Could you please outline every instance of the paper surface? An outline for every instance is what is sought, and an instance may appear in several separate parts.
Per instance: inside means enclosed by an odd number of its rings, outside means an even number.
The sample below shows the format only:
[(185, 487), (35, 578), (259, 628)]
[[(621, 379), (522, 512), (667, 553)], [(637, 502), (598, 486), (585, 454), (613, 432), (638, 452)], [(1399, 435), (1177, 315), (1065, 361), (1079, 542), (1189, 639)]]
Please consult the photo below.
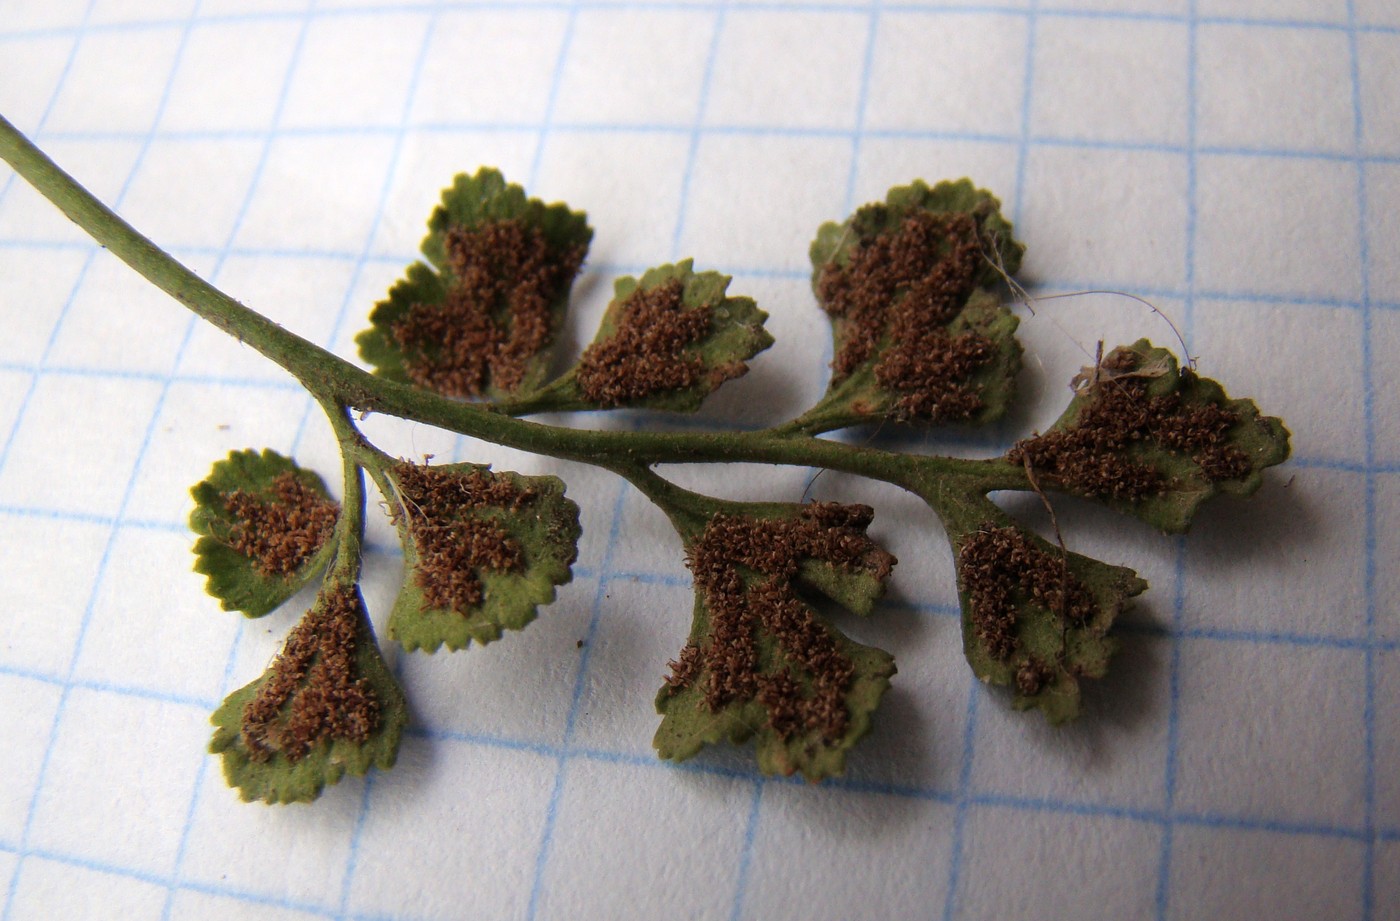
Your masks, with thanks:
[[(767, 309), (777, 344), (693, 418), (581, 416), (570, 425), (717, 427), (781, 422), (821, 394), (831, 346), (808, 289), (806, 248), (817, 227), (909, 180), (969, 177), (999, 195), (1028, 248), (1023, 280), (1039, 294), (1111, 288), (1148, 298), (1180, 327), (1205, 373), (1289, 423), (1295, 455), (1250, 502), (1218, 501), (1178, 540), (1065, 499), (1055, 505), (1071, 549), (1135, 568), (1152, 586), (1125, 622), (1113, 675), (1088, 691), (1080, 722), (1056, 731), (974, 683), (962, 658), (951, 560), (937, 523), (916, 499), (841, 475), (763, 468), (671, 470), (687, 486), (744, 498), (865, 500), (878, 508), (873, 534), (900, 558), (889, 603), (851, 635), (894, 653), (900, 672), (846, 779), (817, 786), (758, 776), (748, 750), (710, 753), (678, 768), (652, 756), (653, 695), (689, 628), (690, 591), (678, 544), (660, 513), (608, 474), (371, 417), (364, 429), (389, 452), (560, 474), (584, 512), (576, 578), (527, 631), (454, 655), (389, 654), (413, 703), (413, 727), (393, 772), (340, 783), (310, 807), (241, 805), (204, 749), (217, 701), (260, 674), (309, 596), (257, 622), (220, 611), (191, 570), (188, 488), (231, 449), (272, 446), (331, 476), (339, 462), (318, 411), (283, 372), (189, 315), (98, 248), (7, 170), (0, 171), (0, 777), (0, 918), (312, 918), (1400, 918), (1400, 619), (1395, 608), (1400, 486), (1400, 116), (1400, 8), (1387, 0), (1010, 0), (993, 3), (364, 3), (345, 0), (5, 0), (0, 3), (0, 110), (131, 222), (227, 292), (347, 357), (372, 305), (415, 254), (429, 211), (454, 173), (493, 164), (537, 195), (587, 210), (596, 235), (566, 344), (587, 343), (616, 275), (691, 256)], [(1166, 323), (1126, 297), (1083, 296), (1022, 307), (1023, 407), (991, 432), (882, 434), (891, 447), (989, 456), (1056, 417), (1095, 342), (1172, 341)], [(366, 594), (381, 624), (400, 577), (392, 529), (375, 521)], [(1033, 496), (1009, 508), (1041, 528), (1046, 518)]]

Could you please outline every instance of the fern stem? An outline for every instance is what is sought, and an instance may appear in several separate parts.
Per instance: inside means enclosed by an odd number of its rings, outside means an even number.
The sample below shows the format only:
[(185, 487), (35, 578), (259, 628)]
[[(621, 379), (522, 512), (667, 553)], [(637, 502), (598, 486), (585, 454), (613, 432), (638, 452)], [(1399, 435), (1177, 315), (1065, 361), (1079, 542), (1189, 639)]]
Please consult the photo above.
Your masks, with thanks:
[(0, 157), (104, 248), (197, 315), (246, 344), (293, 375), (323, 405), (398, 416), (509, 447), (622, 471), (664, 463), (751, 462), (828, 468), (897, 484), (920, 492), (935, 479), (952, 480), (961, 494), (1031, 489), (1023, 469), (998, 459), (980, 460), (901, 454), (813, 437), (828, 427), (823, 420), (803, 420), (756, 432), (667, 433), (590, 431), (535, 423), (485, 405), (458, 402), (373, 375), (279, 325), (212, 286), (136, 230), (58, 166), (6, 119), (0, 116)]

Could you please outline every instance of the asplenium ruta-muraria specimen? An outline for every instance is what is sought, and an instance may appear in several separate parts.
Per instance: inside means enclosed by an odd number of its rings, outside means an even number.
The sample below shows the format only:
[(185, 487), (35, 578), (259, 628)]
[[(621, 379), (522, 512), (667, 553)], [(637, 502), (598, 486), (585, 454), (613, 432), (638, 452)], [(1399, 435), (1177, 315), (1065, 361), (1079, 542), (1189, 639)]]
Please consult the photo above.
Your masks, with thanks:
[(408, 715), (402, 691), (383, 661), (359, 587), (367, 476), (382, 494), (403, 545), (405, 578), (384, 630), (408, 651), (464, 650), (526, 627), (569, 578), (580, 532), (578, 511), (560, 480), (462, 464), (430, 466), (388, 456), (361, 434), (357, 414), (381, 412), (527, 451), (598, 465), (625, 478), (669, 516), (696, 586), (691, 630), (659, 681), (655, 746), (662, 758), (681, 760), (714, 743), (753, 741), (760, 770), (817, 780), (843, 772), (848, 751), (867, 733), (896, 668), (892, 654), (851, 641), (823, 613), (829, 603), (863, 616), (874, 612), (896, 559), (867, 535), (873, 509), (849, 503), (739, 503), (684, 490), (655, 472), (657, 464), (753, 462), (829, 468), (896, 484), (920, 496), (943, 523), (955, 564), (966, 656), (978, 678), (1006, 688), (1011, 705), (1062, 723), (1079, 714), (1081, 680), (1103, 676), (1114, 651), (1113, 622), (1147, 585), (1130, 570), (1074, 553), (1011, 519), (987, 494), (1007, 490), (1087, 496), (1172, 534), (1186, 531), (1198, 506), (1218, 493), (1249, 495), (1290, 450), (1285, 427), (1144, 339), (1112, 349), (1074, 379), (1070, 405), (1050, 430), (1020, 440), (1003, 456), (977, 460), (910, 454), (818, 438), (823, 433), (864, 424), (981, 425), (1003, 417), (1013, 402), (1022, 353), (1000, 284), (1018, 269), (1023, 251), (995, 198), (969, 181), (903, 185), (839, 223), (823, 224), (810, 248), (813, 294), (832, 324), (834, 358), (826, 394), (801, 416), (758, 431), (699, 433), (577, 430), (524, 420), (536, 413), (630, 408), (691, 412), (771, 343), (758, 304), (729, 290), (729, 277), (685, 260), (619, 279), (596, 336), (564, 373), (551, 376), (555, 346), (592, 233), (584, 214), (533, 199), (492, 169), (456, 178), (431, 216), (421, 255), (372, 310), (357, 345), (372, 374), (284, 330), (198, 279), (104, 207), (1, 119), (0, 155), (112, 252), (194, 311), (290, 371), (323, 406), (342, 451), (342, 502), (333, 501), (320, 476), (271, 451), (235, 451), (194, 488), (197, 569), (225, 608), (259, 618), (319, 578), (318, 596), (264, 674), (229, 696), (215, 714), (212, 747), (244, 798), (283, 803), (314, 798), (328, 782), (392, 765)]

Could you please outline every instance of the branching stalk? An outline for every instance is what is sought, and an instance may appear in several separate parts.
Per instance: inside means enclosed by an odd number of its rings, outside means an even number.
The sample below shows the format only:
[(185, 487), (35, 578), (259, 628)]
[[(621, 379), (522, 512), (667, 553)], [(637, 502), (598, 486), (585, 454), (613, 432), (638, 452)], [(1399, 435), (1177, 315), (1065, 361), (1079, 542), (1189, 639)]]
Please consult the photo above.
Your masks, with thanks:
[[(489, 406), (460, 402), (373, 375), (275, 323), (207, 283), (120, 218), (0, 116), (0, 155), (21, 175), (102, 246), (184, 306), (282, 367), (322, 402), (409, 419), (512, 448), (615, 469), (620, 465), (744, 462), (823, 467), (909, 487), (931, 477), (957, 481), (978, 492), (1031, 489), (1023, 471), (1004, 462), (902, 454), (811, 437), (836, 425), (824, 416), (809, 417), (761, 431), (696, 433), (588, 431), (521, 420)], [(342, 443), (354, 428), (336, 427)]]
[(1248, 496), (1290, 451), (1285, 427), (1143, 339), (1100, 356), (1051, 430), (1018, 442), (1002, 457), (979, 460), (896, 452), (819, 437), (831, 431), (888, 422), (985, 424), (1006, 416), (1023, 354), (999, 285), (1012, 282), (1023, 252), (993, 195), (965, 180), (895, 187), (885, 198), (817, 231), (812, 290), (833, 324), (832, 379), (823, 399), (797, 418), (757, 431), (670, 432), (590, 430), (543, 424), (523, 416), (628, 407), (691, 411), (773, 341), (753, 299), (728, 294), (729, 277), (682, 261), (618, 280), (596, 336), (572, 369), (549, 381), (549, 348), (565, 321), (569, 291), (593, 235), (582, 212), (532, 199), (493, 169), (457, 177), (432, 215), (422, 253), (373, 311), (356, 344), (373, 374), (280, 326), (210, 285), (124, 222), (0, 117), (0, 157), (104, 247), (181, 304), (289, 372), (324, 409), (341, 450), (344, 500), (339, 512), (319, 476), (271, 450), (233, 452), (193, 489), (196, 566), (225, 607), (255, 618), (273, 611), (329, 567), (321, 592), (264, 676), (230, 696), (216, 713), (212, 746), (244, 797), (283, 802), (311, 799), (344, 774), (392, 766), (409, 709), (382, 657), (359, 588), (368, 474), (385, 497), (404, 549), (405, 579), (383, 631), (406, 650), (462, 649), (525, 627), (571, 577), (580, 533), (578, 508), (555, 476), (527, 476), (469, 463), (430, 466), (393, 458), (363, 437), (354, 415), (379, 412), (522, 451), (594, 465), (623, 477), (666, 513), (683, 543), (696, 591), (691, 633), (657, 699), (657, 754), (680, 761), (712, 743), (753, 739), (761, 770), (818, 779), (842, 773), (847, 752), (864, 735), (896, 669), (891, 654), (850, 640), (810, 602), (817, 594), (861, 616), (872, 612), (896, 561), (866, 534), (875, 511), (859, 504), (728, 501), (682, 489), (652, 469), (662, 464), (755, 463), (825, 468), (894, 484), (919, 496), (940, 519), (954, 554), (966, 657), (979, 679), (1012, 688), (1012, 704), (1060, 723), (1078, 714), (1081, 679), (1102, 677), (1115, 647), (1111, 626), (1145, 584), (1132, 571), (1068, 552), (1056, 521), (1054, 545), (1016, 522), (988, 497), (993, 491), (1057, 491), (1095, 499), (1168, 532), (1184, 532), (1201, 502), (1221, 492)]

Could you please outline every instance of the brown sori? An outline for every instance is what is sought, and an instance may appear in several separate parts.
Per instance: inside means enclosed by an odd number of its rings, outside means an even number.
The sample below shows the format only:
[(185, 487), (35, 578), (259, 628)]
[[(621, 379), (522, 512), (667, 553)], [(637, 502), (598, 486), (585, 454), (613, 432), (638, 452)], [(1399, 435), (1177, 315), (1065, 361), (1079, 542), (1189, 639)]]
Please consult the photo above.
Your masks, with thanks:
[[(895, 558), (875, 545), (864, 533), (874, 513), (866, 506), (814, 503), (790, 519), (757, 519), (717, 513), (691, 546), (688, 562), (710, 617), (709, 641), (705, 646), (687, 645), (674, 663), (666, 685), (672, 693), (691, 686), (703, 674), (703, 701), (714, 712), (730, 704), (756, 698), (768, 711), (770, 727), (783, 739), (812, 730), (831, 743), (844, 735), (850, 718), (843, 700), (854, 676), (854, 666), (833, 635), (798, 596), (793, 583), (803, 560), (819, 561), (850, 570), (864, 570), (877, 580), (887, 578)], [(776, 650), (767, 664), (761, 663), (760, 634), (773, 638)]]

